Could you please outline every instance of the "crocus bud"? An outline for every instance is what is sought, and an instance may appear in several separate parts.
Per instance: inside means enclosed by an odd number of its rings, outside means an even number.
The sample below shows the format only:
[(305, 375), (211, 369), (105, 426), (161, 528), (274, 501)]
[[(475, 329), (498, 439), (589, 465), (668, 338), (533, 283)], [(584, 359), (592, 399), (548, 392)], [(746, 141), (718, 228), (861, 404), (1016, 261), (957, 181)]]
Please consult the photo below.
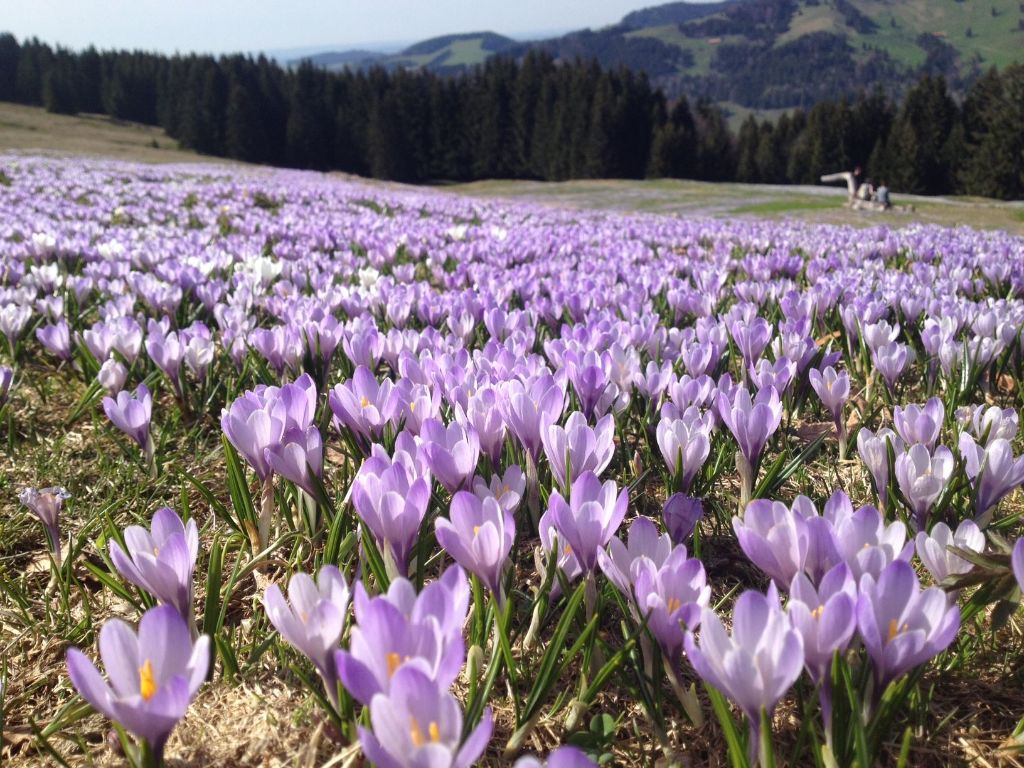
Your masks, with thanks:
[(109, 358), (102, 365), (97, 375), (97, 379), (100, 384), (111, 396), (121, 391), (128, 376), (128, 372), (124, 365), (113, 358)]

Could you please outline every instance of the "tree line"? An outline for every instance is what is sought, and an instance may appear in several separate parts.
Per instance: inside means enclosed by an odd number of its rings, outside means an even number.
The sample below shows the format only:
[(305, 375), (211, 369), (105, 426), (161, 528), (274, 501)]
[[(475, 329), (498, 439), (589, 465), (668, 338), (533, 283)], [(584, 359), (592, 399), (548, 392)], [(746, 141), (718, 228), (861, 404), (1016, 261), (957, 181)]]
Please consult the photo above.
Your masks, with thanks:
[(772, 122), (748, 117), (734, 133), (724, 112), (708, 101), (669, 100), (641, 74), (624, 68), (603, 69), (591, 61), (558, 62), (545, 52), (530, 51), (517, 60), (499, 57), (453, 78), (407, 70), (328, 71), (308, 63), (285, 69), (263, 56), (166, 56), (140, 52), (86, 50), (78, 52), (0, 33), (0, 100), (40, 106), (58, 114), (92, 113), (159, 126), (182, 145), (207, 154), (288, 167), (329, 170), (407, 182), (501, 178), (539, 179), (676, 177), (718, 181), (813, 183), (821, 174), (860, 166), (896, 191), (927, 194), (963, 193), (1010, 199), (1024, 196), (1024, 65), (984, 73), (957, 102), (941, 76), (925, 76), (896, 103), (880, 90), (791, 111)]

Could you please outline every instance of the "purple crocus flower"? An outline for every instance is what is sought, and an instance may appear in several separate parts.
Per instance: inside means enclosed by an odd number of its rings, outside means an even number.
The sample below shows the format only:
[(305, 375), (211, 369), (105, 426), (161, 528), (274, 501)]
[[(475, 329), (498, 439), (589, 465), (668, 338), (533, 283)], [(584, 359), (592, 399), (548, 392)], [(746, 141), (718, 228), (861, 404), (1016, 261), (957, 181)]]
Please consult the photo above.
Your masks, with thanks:
[(499, 396), (492, 387), (484, 387), (468, 397), (465, 409), (460, 406), (456, 408), (456, 418), (463, 423), (471, 426), (477, 431), (481, 451), (488, 456), (494, 466), (498, 465), (506, 435), (506, 427), (499, 406)]
[(480, 722), (463, 742), (461, 738), (463, 723), (462, 711), (454, 696), (417, 667), (404, 666), (395, 673), (388, 693), (376, 693), (369, 705), (372, 731), (359, 725), (359, 736), (366, 758), (379, 768), (470, 768), (482, 755), (491, 737), (493, 726), (491, 710), (486, 709)]
[(603, 484), (594, 473), (589, 471), (581, 474), (572, 485), (568, 504), (558, 492), (552, 494), (549, 505), (560, 543), (576, 557), (585, 572), (592, 573), (596, 567), (599, 550), (605, 546), (615, 533), (624, 517), (628, 504), (628, 491), (617, 492), (616, 481), (610, 480)]
[(681, 418), (672, 418), (667, 406), (656, 429), (656, 440), (670, 474), (678, 479), (678, 490), (688, 492), (695, 476), (703, 466), (710, 453), (710, 436), (707, 424), (701, 417), (697, 407), (689, 406), (683, 413)]
[(594, 417), (596, 408), (606, 392), (613, 384), (606, 369), (604, 359), (593, 350), (580, 355), (571, 350), (566, 354), (565, 363), (566, 373), (579, 400), (582, 411), (588, 419)]
[(810, 545), (810, 535), (805, 516), (781, 502), (757, 499), (748, 504), (743, 517), (733, 517), (733, 526), (740, 547), (750, 560), (769, 576), (775, 584), (787, 588), (797, 574), (804, 571)]
[(385, 426), (394, 420), (398, 406), (397, 397), (393, 395), (393, 383), (389, 378), (380, 383), (370, 370), (364, 366), (358, 366), (351, 381), (337, 384), (329, 394), (329, 404), (338, 424), (347, 428), (355, 435), (362, 438), (367, 442), (379, 438)]
[(473, 483), (473, 493), (482, 500), (489, 497), (494, 498), (502, 508), (513, 514), (519, 506), (526, 490), (526, 477), (518, 465), (510, 465), (502, 475), (493, 475), (489, 484), (480, 476), (475, 477)]
[(152, 519), (151, 530), (135, 525), (129, 526), (123, 531), (127, 555), (115, 539), (110, 541), (109, 549), (111, 560), (123, 578), (149, 593), (161, 603), (171, 605), (191, 626), (193, 618), (193, 574), (199, 547), (198, 530), (194, 519), (185, 524), (174, 510), (165, 507), (157, 510)]
[(762, 317), (756, 317), (748, 323), (738, 319), (729, 326), (729, 332), (741, 354), (744, 368), (752, 366), (760, 357), (769, 343), (773, 330), (772, 325)]
[[(583, 569), (571, 546), (567, 544), (556, 527), (554, 508), (550, 506), (538, 520), (538, 529), (543, 549), (548, 552), (553, 553), (557, 560), (557, 566), (568, 582), (572, 582), (583, 573)], [(561, 592), (560, 584), (557, 578), (552, 587), (552, 599), (556, 598)], [(559, 550), (554, 553), (556, 542)]]
[(266, 449), (279, 444), (284, 434), (287, 417), (284, 405), (267, 388), (260, 390), (247, 392), (231, 404), (230, 408), (222, 411), (221, 422), (222, 429), (228, 440), (253, 469), (262, 483), (273, 473), (266, 456)]
[(1019, 588), (1024, 592), (1024, 538), (1017, 540), (1013, 548), (1011, 555), (1011, 567)]
[(564, 427), (548, 421), (547, 415), (542, 416), (541, 439), (552, 473), (563, 491), (567, 493), (573, 481), (586, 470), (600, 475), (610, 463), (614, 453), (614, 438), (615, 428), (614, 417), (609, 414), (601, 418), (593, 429), (588, 424), (586, 418), (580, 411), (570, 414)]
[(436, 536), (439, 544), (465, 569), (478, 576), (500, 602), (503, 598), (502, 577), (515, 537), (515, 521), (511, 512), (502, 508), (494, 497), (487, 497), (482, 500), (472, 493), (462, 491), (455, 493), (450, 506), (450, 520), (438, 516), (435, 522)]
[(44, 489), (26, 488), (19, 495), (19, 501), (33, 512), (39, 519), (44, 526), (50, 550), (57, 565), (61, 565), (61, 543), (59, 526), (62, 507), (64, 501), (71, 497), (70, 493), (62, 487), (49, 487)]
[(822, 371), (811, 369), (807, 374), (812, 387), (830, 413), (842, 441), (845, 424), (842, 418), (842, 409), (850, 395), (850, 380), (847, 371), (837, 372), (833, 367), (829, 366)]
[(1005, 438), (990, 439), (987, 445), (983, 448), (976, 443), (971, 435), (965, 432), (960, 435), (959, 450), (965, 461), (965, 471), (973, 486), (975, 519), (983, 526), (991, 522), (996, 507), (1001, 500), (1024, 482), (1024, 457), (1014, 457), (1011, 443)]
[(575, 747), (569, 746), (562, 746), (550, 753), (545, 761), (531, 755), (521, 757), (514, 763), (513, 768), (597, 768), (597, 764), (587, 754)]
[(312, 477), (321, 478), (323, 467), (323, 447), (321, 435), (317, 427), (311, 425), (304, 430), (297, 428), (287, 429), (279, 442), (268, 446), (265, 450), (266, 462), (274, 472), (297, 485), (311, 497), (319, 500), (318, 488)]
[(708, 606), (711, 593), (702, 562), (695, 558), (688, 558), (685, 545), (677, 545), (661, 565), (648, 558), (641, 558), (635, 561), (632, 567), (636, 605), (641, 616), (647, 618), (647, 625), (673, 669), (680, 662), (686, 630), (694, 630), (700, 621), (702, 610)]
[(759, 390), (768, 387), (773, 387), (782, 397), (786, 394), (795, 378), (797, 365), (784, 357), (772, 362), (763, 358), (746, 370), (750, 382), (754, 389)]
[(405, 452), (397, 451), (393, 461), (375, 455), (364, 461), (353, 483), (352, 498), (357, 513), (373, 535), (385, 556), (389, 553), (399, 573), (405, 573), (411, 552), (430, 501), (430, 488), (429, 477), (419, 476), (412, 467), (413, 458), (398, 455)]
[(825, 574), (817, 589), (805, 573), (797, 574), (790, 586), (790, 599), (786, 608), (793, 626), (802, 636), (805, 656), (804, 664), (813, 681), (818, 685), (829, 679), (834, 652), (843, 650), (848, 646), (856, 627), (856, 612), (857, 590), (851, 571), (844, 563), (840, 563)]
[(873, 323), (868, 322), (861, 325), (861, 329), (865, 343), (870, 351), (873, 352), (885, 345), (892, 343), (899, 337), (900, 331), (900, 324), (890, 325), (886, 320), (880, 320)]
[(417, 594), (410, 581), (401, 578), (394, 580), (384, 598), (416, 624), (429, 620), (437, 622), (446, 644), (453, 647), (462, 643), (463, 627), (467, 618), (471, 593), (469, 581), (463, 569), (458, 564), (447, 567), (439, 578), (429, 583)]
[(97, 380), (104, 389), (111, 395), (121, 391), (128, 376), (128, 372), (124, 365), (112, 357), (102, 364), (97, 374)]
[(476, 431), (473, 427), (454, 422), (446, 427), (441, 421), (433, 418), (426, 418), (422, 423), (419, 434), (423, 441), (421, 450), (434, 476), (448, 491), (453, 493), (465, 486), (475, 473), (480, 451), (479, 440)]
[(954, 533), (943, 521), (933, 526), (930, 532), (920, 531), (915, 538), (917, 554), (937, 585), (941, 584), (947, 577), (968, 572), (973, 568), (973, 564), (949, 550), (950, 546), (979, 553), (985, 549), (985, 535), (973, 520), (968, 519), (961, 522)]
[(693, 631), (687, 632), (684, 643), (687, 656), (700, 677), (736, 703), (748, 718), (751, 729), (751, 747), (756, 750), (759, 740), (761, 713), (764, 709), (770, 717), (775, 706), (800, 675), (804, 664), (803, 637), (793, 626), (780, 604), (775, 586), (770, 584), (767, 596), (754, 591), (745, 591), (736, 602), (732, 620), (733, 635), (729, 636), (717, 614), (707, 606), (701, 609), (701, 632), (699, 644), (695, 641)]
[(402, 378), (395, 386), (393, 392), (397, 401), (396, 420), (404, 430), (418, 436), (422, 424), (425, 419), (436, 418), (440, 415), (440, 393), (427, 384), (415, 383), (410, 378)]
[(126, 391), (120, 391), (115, 398), (107, 397), (103, 398), (103, 407), (107, 416), (114, 425), (137, 443), (145, 453), (148, 461), (152, 459), (153, 447), (150, 436), (150, 427), (152, 412), (152, 397), (147, 387), (140, 383), (134, 395)]
[(28, 305), (21, 305), (13, 303), (0, 305), (0, 331), (7, 339), (9, 345), (12, 349), (30, 321), (32, 316), (32, 307)]
[(210, 641), (206, 635), (193, 642), (188, 627), (177, 611), (169, 606), (158, 606), (147, 611), (141, 618), (137, 635), (125, 622), (111, 618), (102, 627), (99, 640), (100, 652), (110, 683), (104, 681), (95, 665), (77, 648), (68, 649), (67, 660), (69, 677), (79, 694), (96, 710), (148, 743), (159, 764), (169, 735), (181, 719), (204, 681), (210, 661)]
[(542, 448), (541, 430), (542, 416), (546, 416), (550, 423), (556, 422), (561, 416), (565, 401), (565, 390), (558, 385), (550, 374), (544, 374), (527, 385), (518, 380), (511, 380), (506, 383), (500, 392), (499, 405), (504, 420), (510, 432), (514, 435), (536, 464)]
[(896, 559), (876, 577), (866, 573), (860, 580), (857, 619), (859, 633), (872, 660), (876, 685), (875, 694), (879, 698), (889, 683), (938, 654), (952, 643), (960, 626), (960, 607), (948, 600), (945, 592), (936, 586), (922, 590), (916, 574), (910, 564)]
[(752, 399), (746, 387), (738, 387), (731, 398), (723, 392), (719, 392), (716, 404), (719, 415), (738, 443), (737, 466), (741, 479), (741, 508), (745, 506), (752, 491), (762, 453), (769, 439), (781, 425), (782, 407), (777, 391), (771, 386), (758, 391), (756, 397)]
[(978, 406), (969, 411), (968, 426), (976, 439), (986, 445), (993, 440), (1003, 438), (1012, 442), (1016, 436), (1019, 428), (1019, 416), (1013, 408), (1002, 409), (997, 406), (984, 407)]
[(145, 343), (147, 353), (153, 362), (169, 379), (174, 389), (180, 396), (182, 392), (180, 379), (181, 367), (185, 351), (185, 347), (180, 341), (177, 333), (173, 332), (165, 334), (154, 333), (152, 329)]
[(279, 388), (267, 386), (264, 395), (268, 400), (276, 399), (284, 405), (285, 428), (290, 429), (296, 428), (304, 432), (313, 424), (317, 403), (317, 391), (315, 382), (309, 374), (305, 373), (293, 381)]
[(882, 346), (872, 352), (872, 356), (874, 364), (891, 390), (895, 387), (896, 382), (913, 358), (913, 350), (906, 345), (897, 342), (893, 342)]
[(887, 525), (880, 512), (872, 506), (864, 506), (853, 513), (838, 520), (835, 524), (834, 544), (840, 557), (850, 568), (854, 578), (858, 582), (864, 574), (869, 574), (876, 578), (889, 565), (896, 560), (909, 562), (914, 553), (914, 541), (906, 541), (906, 526), (899, 520)]
[(664, 393), (673, 380), (672, 364), (666, 361), (660, 368), (656, 362), (652, 360), (647, 363), (644, 373), (639, 373), (634, 374), (633, 380), (637, 390), (644, 400), (656, 407)]
[(716, 367), (718, 361), (715, 347), (711, 344), (695, 341), (684, 346), (680, 355), (687, 373), (691, 376), (696, 377), (702, 376)]
[(858, 453), (862, 461), (870, 472), (880, 504), (884, 507), (886, 502), (889, 479), (888, 447), (891, 443), (895, 457), (901, 455), (905, 449), (904, 441), (893, 431), (883, 427), (875, 434), (865, 427), (858, 432), (857, 439)]
[(370, 325), (359, 328), (355, 328), (342, 339), (343, 350), (345, 354), (354, 365), (367, 367), (370, 371), (375, 370), (382, 354), (384, 342), (384, 338), (374, 326)]
[(96, 360), (96, 361), (105, 360), (110, 357), (113, 348), (114, 334), (112, 330), (103, 322), (98, 322), (82, 333), (81, 338), (86, 347)]
[(296, 572), (289, 581), (287, 602), (277, 584), (270, 585), (262, 598), (268, 618), (285, 640), (311, 660), (321, 677), (330, 700), (337, 706), (337, 688), (338, 678), (334, 654), (342, 634), (349, 601), (349, 588), (337, 567), (328, 565), (322, 567), (315, 583), (307, 573)]
[(12, 368), (7, 366), (0, 366), (0, 410), (7, 402), (14, 376), (14, 372)]
[(913, 514), (913, 521), (919, 531), (926, 528), (930, 511), (949, 483), (955, 464), (952, 453), (944, 445), (936, 448), (933, 455), (925, 444), (919, 442), (910, 446), (909, 450), (896, 457), (895, 474), (900, 490), (907, 501)]
[(675, 545), (685, 543), (692, 535), (703, 514), (703, 507), (700, 499), (694, 498), (681, 493), (676, 493), (669, 497), (664, 506), (662, 514), (666, 529)]
[(911, 404), (904, 407), (896, 406), (893, 410), (893, 419), (896, 431), (908, 446), (918, 443), (924, 444), (929, 450), (933, 449), (937, 441), (944, 422), (944, 407), (942, 402), (938, 397), (933, 397), (923, 406)]
[(66, 320), (62, 319), (57, 322), (36, 329), (36, 336), (42, 346), (62, 361), (71, 360), (72, 353), (69, 327)]
[[(405, 666), (415, 667), (442, 688), (448, 688), (458, 675), (464, 662), (465, 650), (460, 623), (457, 634), (451, 632), (444, 615), (424, 611), (410, 582), (396, 578), (386, 595), (369, 598), (360, 582), (356, 582), (354, 589), (354, 611), (356, 623), (352, 628), (348, 649), (335, 651), (335, 663), (341, 682), (357, 701), (368, 705), (377, 693), (388, 692), (397, 672)], [(449, 597), (447, 592), (434, 590), (434, 599)], [(443, 610), (452, 610), (447, 606), (435, 606)]]
[(641, 559), (649, 560), (659, 569), (673, 550), (672, 541), (668, 534), (659, 534), (657, 527), (650, 519), (638, 515), (630, 525), (625, 545), (620, 538), (614, 537), (609, 541), (607, 550), (603, 549), (598, 552), (598, 563), (608, 579), (627, 599), (631, 598), (634, 579), (634, 566)]

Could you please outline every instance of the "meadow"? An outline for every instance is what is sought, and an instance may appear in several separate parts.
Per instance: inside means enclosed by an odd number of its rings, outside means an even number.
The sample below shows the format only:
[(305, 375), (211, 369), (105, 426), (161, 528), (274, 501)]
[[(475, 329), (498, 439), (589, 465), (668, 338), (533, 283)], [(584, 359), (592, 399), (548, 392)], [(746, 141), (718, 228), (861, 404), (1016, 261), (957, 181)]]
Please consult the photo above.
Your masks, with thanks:
[[(866, 227), (756, 217), (784, 213), (770, 199), (737, 201), (744, 214), (678, 216), (512, 200), (509, 188), (416, 189), (295, 171), (179, 162), (157, 164), (25, 154), (0, 155), (0, 753), (8, 765), (285, 765), (472, 766), (705, 765), (922, 766), (1018, 764), (1024, 729), (1019, 601), (1024, 559), (1021, 531), (1024, 239), (1007, 232), (878, 219)], [(814, 196), (803, 192), (795, 208), (821, 215)], [(600, 194), (623, 197), (612, 182)]]

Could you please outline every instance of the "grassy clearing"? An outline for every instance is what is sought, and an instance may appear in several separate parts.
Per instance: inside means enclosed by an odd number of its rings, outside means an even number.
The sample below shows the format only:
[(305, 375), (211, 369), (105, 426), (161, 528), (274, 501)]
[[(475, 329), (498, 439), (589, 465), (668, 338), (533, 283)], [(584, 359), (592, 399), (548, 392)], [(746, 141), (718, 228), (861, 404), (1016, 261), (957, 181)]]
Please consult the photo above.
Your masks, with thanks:
[(173, 163), (203, 161), (221, 164), (232, 162), (224, 159), (201, 157), (192, 151), (180, 149), (175, 141), (160, 128), (112, 120), (106, 116), (94, 115), (71, 116), (51, 114), (40, 108), (0, 102), (0, 150), (17, 150), (35, 154), (53, 152), (108, 157), (116, 159), (153, 163)]
[(837, 199), (828, 199), (824, 200), (813, 198), (798, 199), (794, 198), (754, 204), (735, 208), (732, 212), (736, 214), (751, 214), (764, 215), (781, 214), (796, 211), (827, 210), (837, 210), (842, 208), (842, 201)]
[(754, 215), (770, 219), (791, 218), (809, 222), (851, 225), (861, 227), (930, 224), (945, 226), (969, 226), (980, 229), (999, 229), (1024, 236), (1024, 204), (980, 199), (921, 197), (895, 194), (892, 201), (899, 206), (913, 206), (914, 210), (878, 212), (850, 209), (843, 206), (845, 190), (835, 187), (788, 186), (703, 182), (683, 180), (585, 180), (551, 183), (520, 181), (489, 180), (447, 187), (464, 195), (538, 202), (553, 206), (633, 212), (639, 211), (681, 216), (731, 217), (737, 215)]

